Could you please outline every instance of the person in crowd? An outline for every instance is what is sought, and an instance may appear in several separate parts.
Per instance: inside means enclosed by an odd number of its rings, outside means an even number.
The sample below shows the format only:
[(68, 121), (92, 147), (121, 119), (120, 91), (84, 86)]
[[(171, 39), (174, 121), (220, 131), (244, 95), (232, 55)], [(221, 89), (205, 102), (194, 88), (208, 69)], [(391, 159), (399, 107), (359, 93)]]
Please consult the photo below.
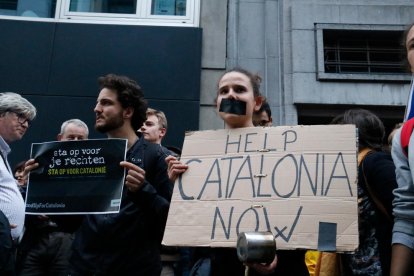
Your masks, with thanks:
[(161, 270), (160, 249), (161, 241), (166, 222), (173, 186), (168, 177), (166, 164), (157, 144), (148, 143), (144, 138), (139, 138), (136, 131), (141, 127), (146, 118), (147, 103), (140, 87), (135, 81), (127, 77), (113, 74), (109, 74), (99, 78), (100, 90), (94, 110), (96, 116), (95, 129), (111, 138), (118, 138), (127, 139), (127, 161), (123, 161), (120, 165), (127, 170), (121, 204), (121, 210), (118, 214), (96, 215), (86, 215), (81, 226), (76, 233), (72, 248), (73, 252), (70, 261), (70, 275), (160, 275)]
[[(24, 221), (24, 216), (25, 208), (23, 199), (7, 159), (8, 155), (11, 150), (9, 144), (22, 138), (26, 132), (36, 115), (36, 109), (29, 101), (18, 94), (10, 92), (0, 93), (0, 176), (0, 209), (2, 217), (1, 223), (2, 233), (0, 243), (0, 248), (2, 252), (5, 247), (7, 252), (8, 245), (12, 244), (16, 244), (23, 231)], [(14, 271), (14, 252), (11, 261), (9, 256), (0, 255), (0, 263), (8, 263), (7, 267), (2, 268), (5, 274), (13, 275)]]
[[(161, 145), (162, 141), (166, 134), (167, 130), (167, 119), (164, 112), (152, 108), (148, 108), (146, 112), (146, 119), (143, 124), (139, 130), (143, 138), (148, 141), (159, 145), (162, 152), (167, 156), (171, 154), (168, 148), (166, 148)], [(175, 271), (178, 266), (180, 259), (180, 253), (178, 248), (172, 247), (162, 246), (161, 253), (162, 266), (162, 270), (161, 275), (164, 276), (174, 275)]]
[[(150, 143), (138, 135), (137, 131), (146, 119), (147, 102), (144, 98), (143, 92), (137, 82), (125, 76), (109, 74), (98, 79), (100, 90), (94, 110), (96, 116), (95, 129), (100, 132), (106, 134), (109, 139), (115, 138), (127, 140), (127, 148), (126, 161), (120, 162), (120, 166), (127, 170), (121, 202), (121, 208), (118, 214), (92, 214), (84, 216), (80, 227), (75, 233), (69, 267), (69, 275), (160, 275), (161, 271), (160, 248), (172, 193), (173, 184), (169, 180), (167, 172), (167, 165), (164, 160), (165, 156), (159, 149), (159, 145)], [(26, 170), (31, 171), (39, 166), (33, 159), (26, 162)]]
[[(392, 155), (396, 168), (396, 174), (398, 187), (394, 192), (395, 198), (393, 204), (393, 211), (395, 219), (394, 224), (392, 240), (392, 252), (391, 275), (399, 276), (402, 275), (414, 275), (414, 185), (414, 168), (412, 164), (414, 164), (414, 135), (410, 135), (407, 154), (404, 151), (401, 142), (401, 128), (395, 133), (392, 144)], [(414, 75), (414, 24), (411, 24), (406, 30), (403, 37), (403, 46), (406, 51), (406, 55), (410, 71)]]
[(57, 140), (60, 141), (69, 141), (80, 140), (84, 140), (88, 139), (89, 134), (89, 130), (87, 125), (86, 124), (86, 123), (79, 119), (71, 119), (62, 123), (60, 132), (57, 136)]
[[(72, 218), (65, 216), (50, 216), (26, 215), (25, 234), (19, 247), (19, 253), (18, 274), (23, 276), (28, 275), (68, 275), (68, 268), (74, 229), (66, 226)], [(71, 119), (62, 123), (59, 134), (57, 136), (57, 141), (62, 141), (83, 140), (88, 139), (89, 131), (88, 126), (82, 121), (78, 119)], [(27, 178), (24, 173), (24, 163), (22, 177)]]
[(161, 143), (167, 132), (167, 119), (163, 111), (157, 110), (150, 108), (148, 108), (146, 112), (146, 119), (140, 129), (138, 130), (141, 136), (146, 140), (152, 143), (158, 144), (160, 148), (159, 148), (162, 153), (166, 156), (170, 155), (172, 153), (167, 148), (161, 145)]
[(355, 124), (358, 130), (358, 190), (359, 226), (359, 246), (354, 254), (342, 254), (342, 264), (346, 275), (389, 275), (390, 271), (391, 255), (391, 241), (393, 222), (392, 211), (393, 191), (397, 185), (395, 173), (395, 167), (389, 152), (385, 150), (386, 146), (383, 142), (385, 135), (385, 128), (381, 120), (374, 114), (368, 110), (360, 109), (351, 109), (333, 119), (332, 124)]
[(27, 184), (27, 180), (28, 178), (24, 171), (26, 160), (18, 162), (13, 169), (13, 174), (16, 180), (23, 198), (24, 199), (26, 198)]
[[(229, 129), (248, 127), (253, 127), (253, 114), (259, 110), (263, 101), (260, 91), (260, 77), (242, 68), (235, 68), (223, 74), (218, 83), (218, 91), (216, 101), (216, 110), (225, 123), (225, 127)], [(250, 268), (251, 275), (309, 275), (304, 260), (304, 251), (295, 250), (287, 251), (278, 251), (277, 255), (270, 264), (254, 263), (247, 264)], [(242, 264), (237, 257), (236, 250), (231, 248), (213, 248), (207, 252), (201, 254), (211, 259), (211, 266), (209, 268), (211, 275), (244, 275), (245, 270)], [(188, 169), (188, 165), (183, 165), (176, 157), (169, 156), (165, 159), (168, 164), (168, 171), (170, 179), (174, 181), (177, 177)], [(224, 111), (223, 105), (233, 103), (247, 106), (243, 115), (238, 112), (228, 112)], [(201, 269), (205, 271), (202, 264)], [(231, 110), (238, 108), (228, 108)], [(205, 274), (195, 274), (199, 276)]]
[(391, 153), (392, 144), (392, 141), (394, 136), (398, 129), (402, 127), (403, 123), (396, 123), (394, 127), (389, 134), (387, 138), (388, 148), (388, 149)]
[(165, 137), (167, 130), (167, 120), (164, 112), (150, 108), (148, 108), (146, 112), (146, 119), (143, 124), (139, 130), (145, 139), (150, 142), (158, 144), (161, 144), (162, 139)]
[(254, 126), (272, 126), (273, 121), (270, 107), (267, 101), (265, 99), (259, 110), (254, 112), (253, 117), (253, 122)]
[(390, 148), (392, 145), (392, 141), (394, 136), (398, 129), (402, 127), (403, 123), (397, 123), (391, 131), (387, 138), (387, 141)]
[(26, 187), (27, 183), (27, 178), (24, 173), (24, 171), (26, 160), (22, 161), (20, 161), (20, 162), (16, 164), (13, 170), (13, 174), (17, 182), (20, 187)]

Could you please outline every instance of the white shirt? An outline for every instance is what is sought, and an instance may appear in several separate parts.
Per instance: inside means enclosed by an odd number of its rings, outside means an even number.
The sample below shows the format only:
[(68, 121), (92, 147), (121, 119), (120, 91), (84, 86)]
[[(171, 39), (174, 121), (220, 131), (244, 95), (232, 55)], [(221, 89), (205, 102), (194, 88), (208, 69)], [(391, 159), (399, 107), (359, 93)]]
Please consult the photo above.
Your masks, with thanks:
[(13, 175), (10, 167), (7, 160), (7, 157), (11, 150), (8, 144), (4, 140), (0, 135), (0, 154), (2, 155), (0, 158), (0, 209), (5, 215), (8, 219), (10, 224), (14, 224), (18, 226), (10, 231), (13, 239), (17, 239), (22, 233), (23, 228), (24, 224), (25, 212), (25, 204), (17, 183)]

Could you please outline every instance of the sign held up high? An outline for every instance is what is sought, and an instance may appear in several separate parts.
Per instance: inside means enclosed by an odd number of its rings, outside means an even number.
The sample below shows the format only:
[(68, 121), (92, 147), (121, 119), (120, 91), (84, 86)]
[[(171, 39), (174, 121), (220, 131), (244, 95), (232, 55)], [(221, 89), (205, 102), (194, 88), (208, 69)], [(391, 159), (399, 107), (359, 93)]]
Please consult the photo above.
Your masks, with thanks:
[(293, 249), (297, 248), (314, 249), (325, 251), (354, 251), (358, 246), (357, 171), (357, 132), (354, 125), (329, 125), (325, 126), (288, 126), (261, 128), (247, 128), (190, 132), (186, 133), (181, 161), (189, 165), (189, 169), (176, 181), (163, 241), (165, 245), (189, 246), (235, 247), (238, 233), (250, 231), (271, 231), (275, 237), (278, 249)]

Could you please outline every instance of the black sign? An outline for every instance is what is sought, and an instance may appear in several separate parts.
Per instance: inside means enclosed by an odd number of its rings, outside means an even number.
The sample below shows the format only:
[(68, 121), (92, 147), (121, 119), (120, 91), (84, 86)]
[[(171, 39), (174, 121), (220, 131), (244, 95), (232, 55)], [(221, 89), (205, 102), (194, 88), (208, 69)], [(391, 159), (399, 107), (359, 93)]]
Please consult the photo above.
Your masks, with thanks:
[(36, 143), (32, 143), (31, 156), (39, 163), (39, 167), (30, 173), (26, 199), (26, 214), (71, 214), (114, 213), (119, 212), (125, 175), (125, 170), (118, 164), (125, 159), (127, 140), (121, 139), (98, 139), (94, 140), (71, 141)]

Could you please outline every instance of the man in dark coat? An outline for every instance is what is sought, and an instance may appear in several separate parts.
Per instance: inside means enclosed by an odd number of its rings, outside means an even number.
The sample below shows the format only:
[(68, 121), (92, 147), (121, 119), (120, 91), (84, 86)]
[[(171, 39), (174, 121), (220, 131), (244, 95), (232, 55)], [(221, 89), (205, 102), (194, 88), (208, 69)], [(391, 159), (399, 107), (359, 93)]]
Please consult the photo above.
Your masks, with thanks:
[(84, 219), (80, 229), (76, 232), (71, 260), (71, 275), (159, 275), (161, 271), (160, 249), (162, 237), (167, 217), (172, 190), (172, 184), (167, 177), (167, 169), (163, 153), (158, 145), (150, 143), (138, 137), (136, 131), (142, 125), (146, 118), (147, 105), (140, 87), (136, 82), (126, 77), (111, 74), (99, 79), (101, 88), (94, 111), (96, 115), (95, 129), (105, 134), (110, 138), (118, 138), (127, 139), (127, 161), (121, 162), (121, 166), (128, 170), (122, 197), (120, 212), (116, 214), (100, 215), (87, 215)]
[(14, 266), (15, 265), (14, 258), (13, 241), (12, 241), (10, 225), (8, 219), (1, 210), (0, 213), (0, 275), (15, 275), (14, 272), (15, 271)]

